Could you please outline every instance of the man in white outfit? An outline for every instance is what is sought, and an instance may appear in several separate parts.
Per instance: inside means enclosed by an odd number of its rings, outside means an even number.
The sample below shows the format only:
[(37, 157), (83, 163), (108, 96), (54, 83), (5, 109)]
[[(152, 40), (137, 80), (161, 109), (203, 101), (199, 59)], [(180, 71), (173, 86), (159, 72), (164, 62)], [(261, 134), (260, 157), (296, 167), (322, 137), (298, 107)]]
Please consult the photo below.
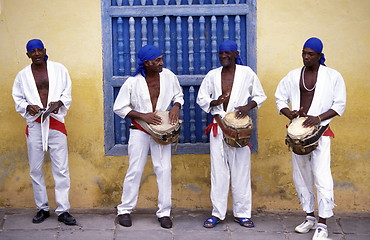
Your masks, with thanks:
[(206, 228), (213, 228), (221, 221), (225, 219), (230, 181), (233, 200), (233, 213), (236, 221), (243, 227), (254, 227), (254, 223), (251, 219), (252, 198), (250, 172), (251, 164), (251, 154), (250, 147), (248, 146), (238, 148), (227, 145), (223, 138), (223, 133), (215, 118), (223, 118), (228, 112), (237, 111), (236, 119), (244, 118), (252, 108), (259, 107), (267, 99), (257, 75), (248, 66), (244, 66), (237, 50), (237, 45), (234, 41), (228, 40), (219, 45), (219, 59), (222, 66), (208, 72), (203, 81), (198, 92), (197, 103), (205, 112), (210, 113), (214, 116), (210, 138), (211, 180), (211, 199), (213, 207), (211, 218), (206, 219), (203, 225)]
[[(74, 217), (69, 214), (70, 205), (69, 200), (70, 178), (69, 174), (68, 161), (67, 133), (64, 123), (64, 119), (71, 104), (71, 81), (67, 69), (61, 64), (47, 60), (46, 50), (41, 40), (37, 39), (32, 39), (26, 44), (27, 55), (32, 61), (32, 63), (19, 72), (15, 79), (12, 91), (12, 95), (15, 102), (16, 111), (20, 113), (26, 120), (27, 124), (26, 132), (30, 172), (34, 193), (34, 197), (36, 205), (39, 211), (33, 219), (33, 223), (40, 223), (50, 216), (48, 200), (42, 167), (44, 160), (44, 152), (49, 150), (55, 186), (55, 195), (57, 206), (55, 211), (58, 216), (58, 220), (68, 225), (75, 225), (76, 221)], [(45, 109), (46, 111), (51, 107), (55, 108), (49, 116), (44, 115)]]
[[(291, 71), (280, 82), (275, 93), (276, 103), (279, 112), (291, 120), (297, 117), (307, 117), (303, 123), (303, 127), (310, 127), (316, 125), (327, 126), (334, 116), (342, 115), (344, 111), (346, 103), (346, 89), (344, 81), (340, 73), (333, 69), (326, 67), (325, 62), (324, 54), (322, 53), (323, 45), (320, 39), (316, 38), (310, 38), (305, 43), (302, 51), (303, 67)], [(306, 220), (295, 228), (295, 231), (299, 233), (307, 233), (312, 229), (316, 229), (313, 239), (325, 239), (328, 235), (326, 219), (333, 216), (334, 201), (333, 186), (333, 181), (330, 168), (330, 137), (334, 135), (329, 126), (319, 140), (318, 147), (310, 153), (305, 155), (298, 155), (292, 152), (293, 174), (293, 178), (295, 185), (303, 210), (307, 213)], [(314, 212), (315, 197), (314, 192), (314, 186), (316, 186), (317, 193), (318, 213), (319, 218), (317, 223)], [(291, 104), (291, 111), (289, 104)]]
[(136, 72), (133, 76), (128, 78), (122, 86), (116, 99), (113, 108), (114, 112), (122, 118), (126, 117), (131, 118), (134, 125), (130, 127), (130, 134), (128, 146), (129, 165), (123, 185), (123, 191), (121, 200), (121, 204), (117, 206), (118, 214), (118, 221), (122, 226), (129, 227), (132, 225), (130, 214), (136, 206), (141, 178), (147, 159), (148, 152), (150, 148), (152, 161), (157, 180), (158, 188), (158, 210), (156, 214), (162, 228), (172, 228), (172, 221), (170, 217), (171, 205), (171, 145), (162, 145), (155, 142), (153, 138), (142, 129), (135, 121), (137, 118), (149, 124), (157, 125), (161, 124), (161, 118), (155, 112), (169, 110), (169, 117), (171, 125), (177, 123), (179, 111), (184, 102), (182, 90), (176, 75), (169, 70), (163, 67), (163, 55), (159, 48), (152, 45), (146, 45), (139, 50), (138, 54), (139, 62), (139, 66)]

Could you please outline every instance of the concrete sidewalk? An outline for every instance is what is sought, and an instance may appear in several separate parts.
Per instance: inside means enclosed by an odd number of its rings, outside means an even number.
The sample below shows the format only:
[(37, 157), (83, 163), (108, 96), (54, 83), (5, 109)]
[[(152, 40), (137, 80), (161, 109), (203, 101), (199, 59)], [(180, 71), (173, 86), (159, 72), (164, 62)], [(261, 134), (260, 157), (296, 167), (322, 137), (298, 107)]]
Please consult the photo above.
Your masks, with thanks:
[[(67, 240), (108, 240), (133, 239), (148, 240), (152, 239), (175, 240), (231, 240), (244, 239), (263, 240), (288, 239), (307, 240), (312, 239), (313, 230), (306, 234), (299, 234), (294, 232), (294, 227), (304, 220), (304, 214), (300, 212), (253, 212), (252, 219), (255, 223), (255, 228), (249, 229), (242, 227), (233, 221), (232, 214), (229, 213), (227, 219), (212, 229), (206, 229), (202, 227), (203, 221), (209, 216), (210, 212), (175, 209), (172, 211), (173, 229), (165, 229), (161, 228), (156, 218), (154, 209), (138, 210), (132, 214), (133, 226), (128, 228), (120, 226), (116, 221), (115, 209), (72, 209), (71, 214), (77, 218), (78, 226), (67, 226), (58, 222), (55, 214), (51, 212), (50, 218), (39, 224), (32, 224), (32, 218), (36, 213), (35, 209), (0, 209), (0, 240), (52, 240), (56, 239)], [(333, 240), (370, 240), (370, 213), (336, 213), (335, 217), (328, 220), (329, 238)]]

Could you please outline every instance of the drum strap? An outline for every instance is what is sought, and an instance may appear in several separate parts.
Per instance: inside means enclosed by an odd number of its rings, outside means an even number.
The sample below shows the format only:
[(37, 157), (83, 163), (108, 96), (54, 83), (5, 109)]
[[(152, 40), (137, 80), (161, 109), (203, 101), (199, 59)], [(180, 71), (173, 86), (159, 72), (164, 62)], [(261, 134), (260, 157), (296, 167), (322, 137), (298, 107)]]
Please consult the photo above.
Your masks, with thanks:
[(327, 126), (320, 126), (318, 131), (310, 138), (307, 139), (303, 141), (303, 146), (310, 145), (313, 143), (317, 142), (321, 136), (322, 136), (329, 126), (330, 125), (325, 125)]

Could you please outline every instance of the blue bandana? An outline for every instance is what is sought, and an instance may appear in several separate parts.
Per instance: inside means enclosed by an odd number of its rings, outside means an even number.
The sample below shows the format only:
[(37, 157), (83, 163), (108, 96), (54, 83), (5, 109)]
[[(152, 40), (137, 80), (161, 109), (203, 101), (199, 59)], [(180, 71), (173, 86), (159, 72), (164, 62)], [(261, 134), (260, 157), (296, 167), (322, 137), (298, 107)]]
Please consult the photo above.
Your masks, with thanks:
[[(227, 40), (222, 43), (221, 43), (219, 47), (219, 51), (238, 51), (238, 47), (236, 43), (237, 42), (235, 42), (231, 40)], [(236, 59), (236, 64), (243, 65), (245, 65), (244, 64), (239, 54), (238, 57)]]
[(138, 55), (138, 67), (136, 71), (132, 76), (134, 76), (138, 74), (139, 72), (144, 77), (146, 77), (146, 74), (144, 65), (144, 61), (148, 60), (152, 60), (157, 58), (163, 55), (163, 54), (160, 49), (153, 45), (146, 45), (139, 50)]
[[(41, 40), (39, 39), (33, 39), (29, 41), (28, 42), (26, 46), (27, 53), (28, 52), (29, 52), (33, 50), (38, 48), (41, 49), (45, 49), (45, 48)], [(44, 60), (46, 61), (48, 58), (47, 54), (46, 56), (45, 54)]]
[(323, 63), (325, 62), (325, 57), (323, 53), (322, 54), (323, 45), (321, 40), (317, 38), (313, 37), (309, 39), (305, 42), (303, 48), (310, 48), (314, 50), (319, 53), (321, 53), (321, 57), (319, 61), (321, 65), (327, 66)]

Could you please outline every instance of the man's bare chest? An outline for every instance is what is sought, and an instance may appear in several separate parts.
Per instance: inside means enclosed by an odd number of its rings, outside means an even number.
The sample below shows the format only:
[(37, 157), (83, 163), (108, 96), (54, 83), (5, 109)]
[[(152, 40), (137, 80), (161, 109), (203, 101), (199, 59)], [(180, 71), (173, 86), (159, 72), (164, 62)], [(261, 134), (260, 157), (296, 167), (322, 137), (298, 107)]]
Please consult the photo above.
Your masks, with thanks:
[(36, 85), (38, 90), (48, 90), (49, 88), (49, 82), (48, 75), (46, 71), (45, 72), (41, 72), (33, 71), (33, 74)]

